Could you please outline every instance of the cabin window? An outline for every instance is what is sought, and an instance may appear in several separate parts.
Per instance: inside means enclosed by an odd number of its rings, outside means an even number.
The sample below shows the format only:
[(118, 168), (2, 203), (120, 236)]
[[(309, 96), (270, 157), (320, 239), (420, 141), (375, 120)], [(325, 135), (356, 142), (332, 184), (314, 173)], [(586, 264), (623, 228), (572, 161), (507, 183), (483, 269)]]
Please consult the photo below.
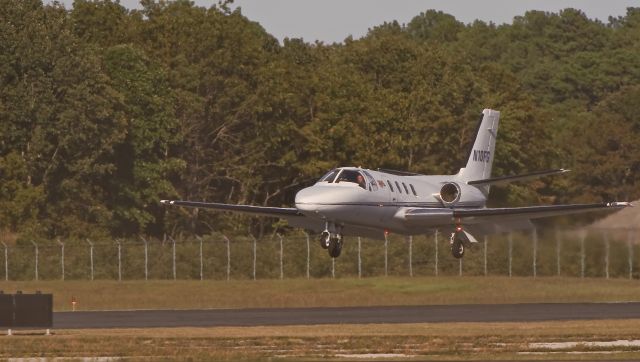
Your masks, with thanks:
[(397, 181), (395, 181), (395, 185), (397, 186), (398, 192), (401, 194), (402, 193), (400, 185)]
[(405, 183), (403, 182), (402, 184), (406, 193), (409, 194), (409, 192), (407, 187)]
[(344, 182), (349, 182), (357, 184), (362, 188), (366, 190), (367, 189), (365, 179), (363, 175), (360, 172), (352, 170), (342, 170), (335, 181), (335, 183)]
[(410, 185), (410, 189), (411, 187), (412, 192), (416, 197), (418, 196), (414, 187), (411, 183)]
[(394, 193), (394, 189), (390, 181), (388, 180), (387, 179), (387, 183), (392, 193), (393, 191)]

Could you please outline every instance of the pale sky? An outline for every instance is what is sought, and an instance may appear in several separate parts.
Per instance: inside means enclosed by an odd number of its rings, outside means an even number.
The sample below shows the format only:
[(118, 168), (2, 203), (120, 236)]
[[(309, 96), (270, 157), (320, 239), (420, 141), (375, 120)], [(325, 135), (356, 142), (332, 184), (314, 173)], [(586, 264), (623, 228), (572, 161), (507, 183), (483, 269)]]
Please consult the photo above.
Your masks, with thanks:
[[(522, 15), (528, 10), (541, 10), (555, 12), (568, 7), (580, 9), (590, 18), (596, 18), (606, 23), (609, 16), (625, 16), (627, 7), (640, 7), (640, 0), (476, 0), (289, 0), (235, 0), (232, 8), (241, 7), (242, 13), (250, 19), (258, 22), (271, 34), (280, 40), (286, 37), (293, 38), (302, 38), (309, 43), (318, 40), (328, 43), (340, 42), (350, 35), (356, 38), (364, 36), (369, 28), (387, 22), (395, 20), (402, 24), (407, 23), (415, 16), (429, 9), (436, 9), (452, 15), (464, 23), (470, 23), (477, 19), (498, 24), (511, 23), (514, 16)], [(120, 0), (121, 4), (130, 8), (139, 8), (138, 0)], [(208, 7), (218, 2), (214, 0), (195, 0), (196, 5)], [(61, 0), (68, 8), (74, 0)]]

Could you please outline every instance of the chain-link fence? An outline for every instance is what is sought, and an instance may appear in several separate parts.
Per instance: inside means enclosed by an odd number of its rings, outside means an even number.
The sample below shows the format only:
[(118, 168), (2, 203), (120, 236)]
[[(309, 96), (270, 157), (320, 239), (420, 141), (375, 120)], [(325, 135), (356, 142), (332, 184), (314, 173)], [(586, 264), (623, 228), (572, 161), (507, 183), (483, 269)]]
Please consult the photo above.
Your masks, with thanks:
[(253, 279), (394, 276), (484, 275), (525, 276), (561, 276), (617, 278), (639, 278), (638, 229), (587, 229), (567, 231), (537, 229), (528, 232), (492, 235), (466, 249), (464, 259), (456, 259), (451, 256), (448, 236), (441, 233), (409, 237), (389, 236), (386, 241), (361, 238), (346, 238), (341, 257), (333, 260), (321, 246), (315, 236), (275, 236), (258, 240), (250, 236), (206, 236), (181, 239), (167, 238), (163, 240), (146, 239), (105, 241), (77, 240), (61, 240), (13, 245), (1, 244), (4, 249), (4, 279), (9, 280), (89, 280), (100, 279), (123, 280), (172, 279)]

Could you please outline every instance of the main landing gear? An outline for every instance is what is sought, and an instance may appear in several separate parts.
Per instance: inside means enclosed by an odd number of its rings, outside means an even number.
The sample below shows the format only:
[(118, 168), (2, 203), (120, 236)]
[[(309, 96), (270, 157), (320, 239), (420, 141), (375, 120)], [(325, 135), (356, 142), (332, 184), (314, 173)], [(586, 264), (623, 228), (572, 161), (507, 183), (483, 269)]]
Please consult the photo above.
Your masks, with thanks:
[(343, 238), (341, 234), (334, 234), (324, 230), (320, 237), (320, 244), (322, 248), (327, 249), (329, 254), (332, 258), (336, 258), (340, 256), (343, 244)]
[(451, 234), (450, 241), (451, 250), (453, 257), (459, 259), (463, 257), (465, 248), (464, 243), (459, 232), (455, 232)]

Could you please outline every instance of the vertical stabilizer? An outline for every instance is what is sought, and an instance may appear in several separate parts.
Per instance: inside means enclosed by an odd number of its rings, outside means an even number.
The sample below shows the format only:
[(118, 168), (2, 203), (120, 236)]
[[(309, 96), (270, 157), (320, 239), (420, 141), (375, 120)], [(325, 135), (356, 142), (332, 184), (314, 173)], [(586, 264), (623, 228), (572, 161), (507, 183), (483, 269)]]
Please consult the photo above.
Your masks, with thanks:
[[(478, 129), (475, 141), (470, 151), (466, 166), (459, 170), (458, 177), (465, 182), (490, 178), (491, 174), (500, 114), (499, 110), (483, 109), (483, 116)], [(479, 187), (484, 194), (488, 195), (489, 189), (489, 185), (484, 185)]]

